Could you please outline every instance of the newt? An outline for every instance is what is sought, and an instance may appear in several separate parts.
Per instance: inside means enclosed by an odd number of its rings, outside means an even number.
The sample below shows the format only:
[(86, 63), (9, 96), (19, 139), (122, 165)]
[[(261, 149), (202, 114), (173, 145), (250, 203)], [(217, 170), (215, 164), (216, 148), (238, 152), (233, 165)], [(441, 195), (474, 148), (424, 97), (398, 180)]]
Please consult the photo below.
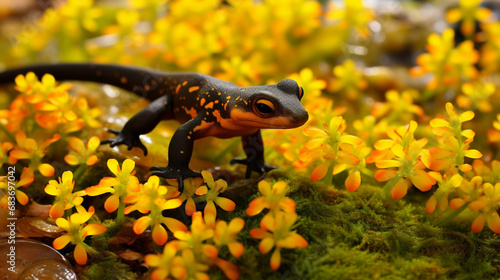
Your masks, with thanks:
[(200, 173), (192, 171), (189, 166), (195, 140), (211, 136), (222, 138), (241, 137), (244, 151), (247, 157), (233, 159), (230, 163), (247, 165), (245, 177), (249, 178), (253, 170), (261, 174), (276, 168), (264, 162), (264, 150), (261, 129), (286, 129), (299, 127), (307, 121), (309, 115), (300, 101), (304, 94), (303, 89), (293, 79), (284, 79), (276, 84), (244, 87), (200, 73), (176, 72), (167, 72), (144, 68), (115, 65), (84, 63), (80, 64), (42, 64), (7, 70), (0, 74), (0, 83), (12, 83), (17, 75), (33, 72), (40, 77), (49, 72), (57, 80), (74, 80), (95, 82), (112, 85), (131, 92), (150, 101), (149, 105), (129, 119), (121, 130), (108, 129), (115, 137), (102, 141), (101, 144), (108, 144), (112, 147), (124, 144), (130, 150), (134, 147), (141, 148), (146, 156), (147, 150), (138, 136), (151, 132), (161, 120), (175, 119), (182, 124), (172, 136), (168, 151), (168, 163), (166, 167), (155, 166), (150, 169), (154, 174), (164, 178), (177, 179), (179, 191), (183, 191), (183, 182), (185, 178), (201, 176)]

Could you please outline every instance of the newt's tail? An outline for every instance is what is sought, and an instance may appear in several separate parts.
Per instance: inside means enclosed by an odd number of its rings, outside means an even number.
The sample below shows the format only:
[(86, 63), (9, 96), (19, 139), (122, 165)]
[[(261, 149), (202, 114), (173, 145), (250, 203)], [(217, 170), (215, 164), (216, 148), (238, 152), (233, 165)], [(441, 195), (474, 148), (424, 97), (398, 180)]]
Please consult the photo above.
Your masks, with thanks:
[(144, 68), (115, 65), (84, 63), (77, 63), (73, 64), (45, 64), (28, 66), (20, 68), (10, 69), (0, 73), (0, 84), (14, 83), (15, 78), (20, 74), (26, 75), (29, 72), (34, 72), (40, 79), (43, 75), (48, 73), (52, 75), (59, 81), (68, 80), (89, 81), (112, 85), (134, 93), (139, 96), (150, 100), (154, 100), (160, 96), (163, 91), (160, 91), (165, 79), (165, 72)]

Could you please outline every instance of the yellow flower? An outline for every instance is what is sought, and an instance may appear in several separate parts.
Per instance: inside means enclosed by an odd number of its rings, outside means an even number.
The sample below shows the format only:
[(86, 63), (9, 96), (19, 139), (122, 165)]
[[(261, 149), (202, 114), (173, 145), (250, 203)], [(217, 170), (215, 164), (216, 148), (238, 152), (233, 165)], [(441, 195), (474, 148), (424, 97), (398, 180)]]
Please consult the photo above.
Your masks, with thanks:
[(458, 114), (451, 103), (446, 103), (446, 109), (448, 118), (435, 118), (430, 121), (430, 125), (433, 129), (433, 133), (437, 136), (440, 146), (431, 148), (429, 151), (423, 154), (422, 160), (428, 168), (437, 171), (444, 170), (448, 168), (454, 168), (458, 167), (462, 172), (470, 171), (472, 167), (464, 162), (465, 157), (476, 159), (483, 156), (478, 150), (468, 148), (470, 144), (473, 141), (475, 134), (473, 130), (461, 130), (462, 123), (474, 119), (474, 114), (471, 110)]
[(76, 137), (71, 137), (69, 140), (69, 145), (72, 149), (69, 154), (65, 156), (65, 160), (68, 164), (73, 165), (77, 165), (83, 163), (87, 165), (93, 165), (97, 162), (98, 158), (94, 153), (100, 144), (100, 139), (96, 136), (90, 138), (85, 146), (82, 140)]
[(184, 179), (184, 188), (182, 194), (179, 195), (178, 188), (178, 184), (177, 180), (168, 180), (166, 181), (174, 187), (167, 187), (168, 191), (169, 197), (178, 197), (182, 202), (186, 201), (185, 206), (185, 213), (190, 217), (196, 210), (196, 206), (195, 202), (193, 198), (199, 188), (203, 183), (203, 178), (199, 177), (191, 178)]
[(177, 255), (178, 248), (172, 243), (167, 243), (164, 247), (162, 255), (156, 255), (150, 254), (146, 255), (144, 259), (147, 264), (151, 267), (156, 268), (151, 275), (151, 279), (156, 280), (161, 280), (166, 279), (170, 276), (172, 276), (176, 279), (184, 279), (187, 273), (185, 268), (185, 264), (183, 258)]
[(464, 41), (454, 49), (454, 38), (455, 34), (453, 30), (448, 28), (443, 32), (441, 38), (437, 33), (429, 34), (427, 48), (428, 52), (417, 57), (417, 66), (410, 69), (411, 76), (421, 76), (429, 73), (433, 75), (431, 80), (427, 84), (428, 89), (434, 90), (447, 85), (456, 85), (464, 78), (472, 79), (478, 77), (478, 72), (474, 65), (478, 60), (479, 56), (473, 45), (473, 41)]
[(149, 212), (149, 215), (140, 218), (134, 222), (133, 230), (137, 234), (141, 234), (151, 225), (153, 241), (160, 246), (165, 244), (168, 239), (168, 235), (162, 224), (166, 225), (172, 232), (180, 231), (186, 231), (187, 229), (184, 224), (177, 220), (169, 217), (165, 217), (162, 215), (162, 211), (168, 209), (173, 209), (178, 207), (183, 203), (179, 198), (167, 199), (164, 198), (168, 191), (166, 187), (159, 185), (159, 177), (155, 176), (151, 176), (145, 184), (141, 186), (140, 190), (131, 194), (124, 198), (124, 203), (134, 203), (124, 209), (124, 214), (128, 214), (133, 211), (136, 210), (144, 214)]
[[(29, 198), (25, 193), (20, 190), (21, 187), (25, 188), (29, 186), (34, 180), (33, 171), (27, 168), (24, 168), (19, 181), (14, 184), (14, 190), (15, 196), (17, 200), (21, 205), (25, 205), (29, 202)], [(12, 195), (11, 190), (11, 186), (8, 184), (12, 181), (7, 182), (7, 176), (0, 176), (0, 189), (3, 189), (5, 194), (0, 200), (0, 206), (2, 209), (6, 209), (13, 205), (11, 199)], [(14, 175), (9, 173), (9, 177)]]
[(224, 197), (220, 197), (219, 194), (223, 192), (227, 189), (227, 182), (221, 179), (220, 179), (215, 182), (211, 173), (205, 170), (201, 172), (201, 173), (205, 182), (208, 186), (202, 186), (196, 190), (196, 195), (203, 195), (207, 203), (204, 210), (204, 214), (205, 220), (208, 226), (213, 226), (215, 222), (216, 216), (216, 210), (215, 203), (220, 207), (226, 211), (233, 211), (235, 208), (235, 203), (229, 199)]
[(370, 34), (370, 30), (368, 24), (375, 18), (375, 14), (371, 9), (364, 7), (361, 0), (344, 0), (344, 8), (338, 8), (334, 5), (327, 14), (327, 18), (338, 22), (338, 24), (341, 30), (346, 30), (350, 28), (354, 29), (358, 34), (361, 38), (367, 38)]
[(304, 146), (300, 151), (299, 160), (307, 165), (319, 160), (324, 161), (316, 166), (312, 172), (310, 177), (313, 182), (321, 179), (328, 175), (334, 175), (346, 169), (345, 166), (355, 166), (361, 162), (360, 158), (350, 152), (349, 145), (356, 146), (362, 143), (361, 139), (355, 136), (345, 134), (346, 125), (345, 120), (340, 116), (332, 118), (328, 126), (324, 124), (324, 130), (314, 127), (308, 127), (304, 128), (304, 134), (314, 139), (306, 142)]
[(455, 8), (450, 10), (446, 13), (446, 20), (451, 23), (455, 23), (462, 20), (460, 28), (461, 32), (466, 36), (472, 35), (475, 31), (475, 21), (483, 22), (489, 20), (492, 13), (490, 9), (479, 7), (482, 0), (459, 0), (459, 8)]
[(213, 238), (214, 234), (214, 230), (212, 227), (208, 227), (204, 221), (201, 212), (195, 212), (192, 216), (192, 222), (190, 231), (174, 231), (174, 235), (178, 240), (174, 241), (179, 247), (181, 249), (191, 248), (194, 251), (195, 255), (200, 256), (202, 255), (211, 259), (215, 259), (218, 254), (217, 248), (213, 245), (204, 243), (207, 240)]
[[(427, 144), (427, 139), (415, 140), (413, 136), (417, 126), (416, 121), (411, 121), (405, 132), (401, 134), (396, 131), (393, 132), (392, 139), (383, 139), (376, 142), (374, 147), (378, 150), (386, 150), (391, 151), (387, 158), (377, 160), (376, 163), (377, 168), (383, 168), (375, 173), (375, 178), (379, 181), (389, 181), (384, 188), (391, 188), (392, 196), (395, 199), (399, 199), (405, 196), (409, 187), (413, 185), (422, 191), (428, 191), (436, 182), (434, 178), (424, 171), (425, 166), (420, 159), (423, 148)], [(398, 168), (396, 170), (391, 168)]]
[(46, 140), (42, 143), (38, 143), (35, 139), (27, 137), (23, 131), (18, 131), (15, 135), (16, 143), (16, 147), (10, 152), (9, 157), (9, 162), (14, 163), (21, 159), (29, 159), (30, 163), (29, 167), (34, 170), (38, 170), (40, 173), (46, 177), (50, 177), (54, 175), (55, 170), (51, 165), (46, 163), (42, 163), (42, 159), (43, 159), (48, 148), (48, 146), (57, 141), (61, 138), (59, 134), (55, 134), (50, 138)]
[(271, 184), (265, 180), (261, 180), (258, 185), (259, 191), (263, 195), (251, 201), (247, 210), (246, 211), (247, 215), (252, 216), (259, 214), (264, 209), (270, 209), (270, 213), (280, 211), (284, 211), (287, 213), (295, 213), (295, 207), (296, 205), (294, 201), (288, 197), (286, 195), (290, 188), (284, 181), (276, 182), (271, 188)]
[(70, 242), (75, 245), (74, 256), (76, 262), (81, 265), (85, 265), (87, 262), (87, 254), (86, 250), (89, 246), (84, 243), (85, 237), (92, 235), (98, 235), (104, 233), (107, 229), (106, 227), (97, 223), (85, 224), (92, 216), (95, 211), (93, 206), (90, 206), (88, 212), (81, 206), (77, 207), (78, 213), (72, 214), (67, 220), (63, 218), (58, 218), (55, 223), (60, 227), (64, 229), (67, 233), (57, 238), (53, 242), (53, 247), (58, 250), (60, 250), (66, 246)]
[(483, 229), (485, 222), (487, 223), (489, 228), (495, 233), (500, 234), (500, 217), (497, 211), (500, 207), (500, 183), (493, 185), (489, 183), (485, 183), (482, 188), (483, 188), (483, 195), (474, 201), (469, 204), (469, 208), (473, 210), (478, 210), (483, 213), (479, 214), (473, 222), (471, 226), (472, 231), (475, 233), (479, 232)]
[[(88, 195), (95, 196), (103, 194), (108, 192), (113, 194), (105, 201), (105, 210), (110, 213), (116, 211), (123, 202), (123, 200), (129, 192), (137, 191), (139, 188), (139, 180), (134, 176), (135, 172), (135, 162), (130, 159), (126, 159), (123, 163), (121, 169), (116, 159), (108, 159), (107, 164), (109, 170), (117, 177), (105, 177), (100, 181), (98, 185), (90, 187), (85, 190)], [(123, 215), (123, 213), (119, 211), (118, 215)]]
[(276, 215), (266, 215), (261, 221), (260, 228), (252, 229), (249, 235), (256, 239), (263, 239), (259, 244), (259, 249), (262, 254), (266, 254), (274, 247), (276, 247), (271, 257), (270, 263), (271, 269), (276, 270), (280, 267), (281, 261), (281, 257), (280, 248), (304, 248), (308, 246), (308, 242), (300, 235), (293, 230), (291, 228), (297, 219), (297, 213), (287, 213), (279, 211), (274, 214)]
[(361, 71), (355, 65), (354, 61), (347, 59), (342, 65), (338, 65), (334, 67), (333, 72), (336, 78), (332, 83), (332, 90), (336, 92), (341, 92), (345, 94), (349, 99), (357, 99), (360, 92), (365, 89), (368, 85), (365, 79), (363, 79), (363, 75)]
[(215, 223), (214, 234), (214, 242), (216, 246), (220, 247), (224, 246), (228, 246), (230, 252), (234, 257), (239, 258), (244, 252), (244, 245), (236, 240), (236, 236), (243, 228), (245, 223), (243, 219), (239, 218), (234, 218), (228, 223), (220, 220)]
[(63, 216), (65, 210), (70, 209), (75, 206), (80, 205), (83, 201), (82, 196), (86, 195), (85, 191), (79, 191), (73, 194), (73, 190), (75, 182), (73, 180), (73, 173), (70, 171), (65, 171), (59, 179), (59, 181), (54, 180), (50, 180), (48, 185), (46, 186), (44, 190), (47, 194), (51, 195), (56, 196), (54, 203), (50, 211), (50, 217), (54, 219), (59, 218)]

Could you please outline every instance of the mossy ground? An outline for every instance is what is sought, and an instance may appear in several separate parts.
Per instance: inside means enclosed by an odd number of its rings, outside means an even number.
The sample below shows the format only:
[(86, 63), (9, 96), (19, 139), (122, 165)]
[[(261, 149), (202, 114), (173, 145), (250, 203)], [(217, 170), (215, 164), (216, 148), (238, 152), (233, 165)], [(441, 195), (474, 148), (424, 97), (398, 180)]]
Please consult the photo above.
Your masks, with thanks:
[[(261, 255), (258, 249), (259, 240), (252, 239), (248, 233), (250, 229), (258, 227), (264, 213), (249, 218), (245, 213), (249, 202), (258, 195), (256, 183), (246, 186), (248, 193), (239, 197), (235, 211), (231, 212), (219, 211), (221, 219), (228, 220), (234, 217), (242, 217), (246, 222), (245, 227), (238, 235), (239, 239), (245, 246), (245, 253), (238, 259), (231, 256), (227, 250), (221, 250), (220, 256), (236, 264), (240, 270), (240, 279), (498, 279), (500, 275), (500, 237), (487, 229), (475, 235), (469, 230), (469, 224), (452, 222), (444, 227), (435, 227), (431, 218), (421, 206), (408, 201), (387, 199), (379, 186), (362, 185), (356, 192), (351, 193), (320, 183), (314, 183), (303, 177), (288, 177), (285, 172), (273, 171), (266, 177), (271, 180), (286, 180), (291, 187), (289, 196), (297, 202), (296, 212), (300, 215), (295, 228), (310, 244), (306, 249), (282, 249), (282, 266), (276, 271), (272, 271), (269, 266), (270, 254)], [(124, 265), (115, 254), (109, 252), (110, 248), (105, 241), (115, 235), (122, 225), (113, 225), (114, 221), (107, 221), (109, 229), (105, 235), (92, 237), (94, 246), (105, 253), (81, 272), (83, 279), (112, 279), (107, 277), (112, 274), (115, 279), (145, 279), (148, 274), (134, 272), (132, 266)], [(226, 279), (223, 273), (215, 267), (210, 272), (211, 279)]]

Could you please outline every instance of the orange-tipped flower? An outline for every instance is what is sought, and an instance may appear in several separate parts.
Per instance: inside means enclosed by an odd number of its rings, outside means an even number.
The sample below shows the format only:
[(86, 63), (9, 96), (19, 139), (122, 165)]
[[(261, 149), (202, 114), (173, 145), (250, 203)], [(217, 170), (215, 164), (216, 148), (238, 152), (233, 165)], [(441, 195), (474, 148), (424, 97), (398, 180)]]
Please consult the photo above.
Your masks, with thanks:
[(262, 254), (268, 253), (272, 248), (276, 247), (271, 257), (270, 265), (273, 270), (277, 270), (280, 266), (281, 262), (281, 257), (280, 248), (304, 248), (308, 246), (308, 243), (302, 236), (291, 230), (291, 228), (297, 219), (297, 213), (287, 213), (279, 211), (274, 214), (276, 215), (266, 215), (262, 220), (260, 224), (260, 228), (252, 229), (249, 234), (256, 239), (262, 239), (259, 245), (259, 249)]
[(30, 164), (29, 167), (40, 172), (40, 173), (46, 177), (50, 177), (54, 175), (54, 169), (51, 165), (46, 163), (42, 163), (42, 160), (47, 150), (48, 146), (60, 139), (60, 134), (55, 134), (50, 138), (46, 140), (42, 143), (38, 143), (35, 139), (27, 137), (23, 131), (18, 131), (15, 135), (16, 143), (16, 147), (10, 152), (9, 157), (9, 162), (15, 163), (19, 160), (26, 159), (30, 160)]
[(67, 233), (57, 238), (53, 242), (53, 247), (58, 250), (62, 249), (70, 242), (75, 245), (74, 256), (76, 262), (81, 265), (85, 265), (87, 262), (87, 255), (86, 248), (89, 246), (83, 242), (87, 236), (94, 235), (98, 235), (103, 233), (108, 229), (102, 225), (97, 223), (85, 224), (95, 212), (94, 208), (90, 206), (88, 212), (81, 206), (76, 206), (78, 213), (72, 214), (68, 219), (60, 218), (56, 219), (56, 224), (60, 227), (64, 229)]
[(100, 144), (100, 141), (98, 137), (94, 136), (89, 139), (86, 145), (84, 144), (82, 140), (76, 137), (71, 137), (69, 140), (69, 146), (71, 147), (71, 151), (64, 158), (67, 163), (71, 165), (76, 165), (84, 163), (87, 165), (93, 165), (97, 162), (98, 158), (94, 153)]
[(173, 276), (176, 279), (185, 279), (187, 273), (185, 268), (185, 264), (183, 258), (177, 255), (178, 248), (172, 243), (167, 243), (164, 247), (163, 253), (160, 255), (156, 255), (150, 254), (145, 256), (145, 262), (151, 267), (156, 268), (151, 275), (151, 279), (156, 280), (160, 280), (169, 279), (169, 276)]
[(205, 220), (209, 226), (213, 226), (215, 222), (216, 216), (216, 210), (215, 203), (221, 208), (226, 211), (233, 211), (235, 208), (235, 203), (229, 199), (224, 197), (218, 196), (227, 189), (227, 182), (221, 179), (220, 179), (215, 182), (211, 173), (205, 170), (201, 172), (201, 173), (206, 184), (206, 186), (202, 186), (196, 190), (196, 195), (204, 195), (207, 203), (204, 210)]
[[(20, 190), (21, 187), (25, 188), (29, 186), (34, 180), (34, 176), (32, 170), (28, 168), (24, 168), (23, 173), (22, 173), (19, 181), (14, 184), (15, 194), (16, 199), (21, 205), (25, 205), (29, 202), (29, 198), (24, 192)], [(0, 189), (5, 189), (5, 194), (0, 200), (0, 207), (3, 209), (7, 209), (9, 206), (9, 197), (11, 197), (9, 190), (9, 186), (7, 182), (7, 177), (3, 175), (0, 179)]]
[(295, 209), (296, 203), (286, 195), (290, 187), (283, 181), (279, 181), (272, 185), (266, 180), (261, 180), (258, 185), (259, 190), (262, 195), (261, 197), (256, 198), (250, 202), (249, 206), (246, 211), (247, 215), (252, 216), (259, 214), (264, 209), (270, 209), (271, 212), (283, 211), (287, 213), (295, 213)]
[(44, 189), (47, 194), (55, 196), (54, 203), (50, 211), (50, 217), (54, 219), (59, 218), (63, 216), (65, 210), (70, 209), (75, 206), (80, 205), (83, 201), (82, 196), (86, 195), (85, 191), (79, 191), (73, 194), (73, 190), (75, 182), (73, 180), (73, 173), (70, 171), (65, 171), (59, 179), (59, 181), (54, 180), (50, 180), (48, 185)]
[(125, 208), (124, 213), (127, 214), (135, 210), (136, 210), (142, 213), (150, 213), (149, 215), (140, 218), (134, 222), (133, 229), (136, 234), (142, 234), (148, 227), (152, 227), (152, 233), (153, 241), (159, 245), (164, 245), (168, 239), (168, 235), (164, 225), (173, 232), (180, 231), (186, 231), (187, 228), (184, 224), (177, 220), (169, 217), (163, 217), (162, 211), (168, 209), (173, 209), (178, 207), (183, 203), (179, 198), (167, 199), (164, 198), (168, 191), (166, 187), (159, 185), (159, 178), (156, 176), (151, 176), (145, 184), (141, 186), (139, 191), (124, 198), (124, 203), (135, 203)]
[(475, 32), (476, 20), (480, 22), (484, 22), (490, 19), (492, 12), (486, 8), (480, 7), (481, 0), (459, 0), (459, 8), (450, 9), (446, 14), (446, 20), (451, 23), (455, 23), (461, 21), (460, 29), (463, 35), (468, 36), (472, 35)]
[[(90, 187), (85, 190), (88, 195), (95, 196), (103, 194), (108, 192), (113, 194), (105, 201), (105, 210), (110, 213), (116, 211), (123, 200), (128, 193), (139, 191), (139, 180), (134, 176), (135, 172), (135, 162), (130, 159), (126, 159), (123, 163), (121, 169), (116, 159), (109, 159), (107, 163), (109, 170), (117, 177), (105, 177), (100, 181), (98, 185)], [(122, 212), (117, 215), (123, 214)]]
[(477, 210), (481, 212), (476, 218), (473, 222), (471, 226), (471, 230), (475, 233), (479, 232), (483, 229), (485, 222), (488, 226), (494, 233), (500, 234), (500, 217), (497, 211), (500, 207), (500, 183), (498, 183), (494, 186), (489, 183), (485, 183), (482, 188), (483, 190), (483, 195), (479, 197), (476, 201), (474, 201), (469, 204), (469, 208), (472, 210)]
[(215, 225), (214, 236), (214, 241), (216, 246), (220, 247), (224, 246), (228, 246), (230, 252), (234, 257), (239, 258), (243, 254), (244, 250), (244, 245), (236, 240), (236, 236), (243, 228), (245, 223), (243, 219), (239, 218), (234, 218), (228, 224), (224, 221), (218, 220)]
[(375, 178), (379, 181), (390, 181), (385, 185), (391, 189), (393, 199), (399, 199), (405, 196), (409, 187), (413, 185), (422, 191), (428, 191), (437, 181), (425, 171), (425, 167), (420, 158), (423, 150), (423, 146), (427, 143), (427, 139), (414, 140), (414, 132), (417, 127), (417, 122), (411, 121), (408, 127), (403, 130), (401, 128), (387, 134), (393, 139), (386, 139), (380, 140), (375, 143), (376, 150), (390, 150), (388, 158), (376, 161), (376, 166), (382, 169), (375, 172)]

